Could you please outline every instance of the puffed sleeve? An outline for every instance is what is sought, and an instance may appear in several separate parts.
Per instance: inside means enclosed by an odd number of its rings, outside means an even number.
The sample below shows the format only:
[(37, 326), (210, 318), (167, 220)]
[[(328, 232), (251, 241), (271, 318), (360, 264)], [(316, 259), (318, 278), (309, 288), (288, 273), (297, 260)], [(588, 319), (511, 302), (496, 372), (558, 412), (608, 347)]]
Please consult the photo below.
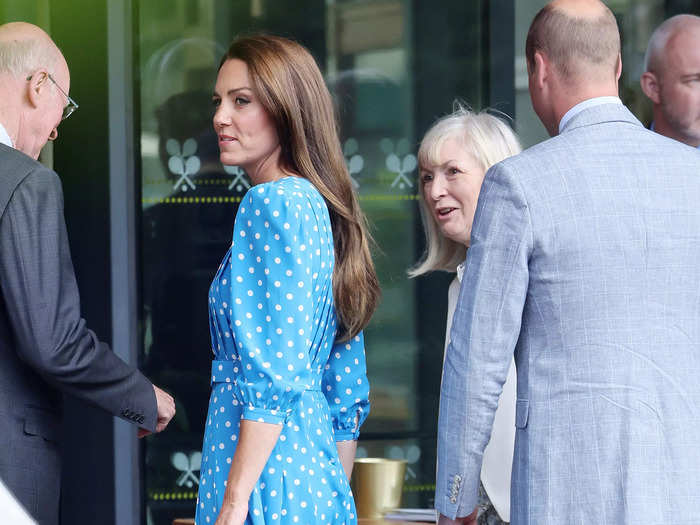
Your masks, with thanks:
[(369, 413), (369, 383), (366, 372), (364, 337), (361, 331), (358, 335), (345, 342), (339, 342), (334, 345), (325, 368), (323, 379), (323, 391), (326, 397), (330, 408), (334, 432), (336, 441), (356, 440), (359, 436), (359, 430)]
[(244, 407), (242, 418), (281, 425), (298, 404), (301, 393), (306, 389), (313, 387), (307, 350), (309, 343), (308, 337), (313, 327), (312, 271), (313, 257), (306, 246), (309, 236), (319, 234), (313, 232), (313, 215), (301, 213), (306, 203), (300, 195), (280, 184), (268, 183), (253, 187), (243, 198), (235, 221), (231, 255), (231, 324), (239, 355), (243, 380), (236, 383)]

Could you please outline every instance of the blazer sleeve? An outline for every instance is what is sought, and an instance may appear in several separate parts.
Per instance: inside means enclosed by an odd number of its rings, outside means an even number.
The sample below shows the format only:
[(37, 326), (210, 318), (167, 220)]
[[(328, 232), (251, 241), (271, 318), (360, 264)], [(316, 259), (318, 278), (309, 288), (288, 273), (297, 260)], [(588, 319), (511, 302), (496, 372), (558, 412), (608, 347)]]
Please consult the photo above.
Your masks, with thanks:
[(106, 344), (100, 342), (81, 317), (79, 296), (71, 259), (63, 213), (63, 198), (60, 180), (54, 172), (42, 167), (35, 169), (16, 189), (0, 221), (0, 286), (7, 308), (19, 357), (53, 386), (154, 432), (157, 418), (157, 406), (152, 385), (139, 371), (116, 356)]
[(518, 181), (504, 165), (500, 164), (490, 169), (485, 178), (476, 211), (466, 265), (443, 367), (438, 428), (438, 460), (435, 505), (439, 512), (453, 519), (469, 515), (476, 508), (483, 453), (489, 440), (500, 393), (506, 379), (520, 331), (522, 314), (529, 282), (528, 262), (532, 249), (532, 228), (526, 200)]

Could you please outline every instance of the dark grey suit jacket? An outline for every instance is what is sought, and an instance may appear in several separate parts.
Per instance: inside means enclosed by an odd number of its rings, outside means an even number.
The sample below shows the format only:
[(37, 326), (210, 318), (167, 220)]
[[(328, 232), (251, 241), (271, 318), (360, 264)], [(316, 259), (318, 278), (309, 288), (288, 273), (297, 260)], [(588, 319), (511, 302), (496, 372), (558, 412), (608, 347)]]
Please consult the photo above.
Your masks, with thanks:
[(80, 314), (79, 296), (72, 265), (63, 213), (63, 198), (60, 180), (54, 172), (18, 151), (0, 144), (0, 476), (26, 508), (42, 524), (57, 524), (60, 487), (60, 463), (57, 444), (61, 417), (62, 392), (68, 393), (153, 431), (157, 421), (157, 406), (152, 385), (140, 372), (120, 359), (88, 329)]

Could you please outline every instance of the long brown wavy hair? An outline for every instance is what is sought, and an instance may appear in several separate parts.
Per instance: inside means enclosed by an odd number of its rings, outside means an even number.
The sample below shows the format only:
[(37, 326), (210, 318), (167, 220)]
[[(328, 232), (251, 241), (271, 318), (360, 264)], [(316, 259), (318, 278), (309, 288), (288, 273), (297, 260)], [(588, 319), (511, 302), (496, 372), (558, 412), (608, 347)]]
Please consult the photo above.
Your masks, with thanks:
[(339, 140), (337, 122), (331, 97), (316, 62), (306, 48), (290, 39), (264, 34), (253, 34), (236, 38), (222, 59), (219, 68), (229, 59), (238, 59), (246, 63), (253, 90), (274, 122), (281, 149), (281, 168), (308, 179), (324, 197), (328, 207), (332, 226), (336, 261), (333, 274), (333, 292), (339, 324), (338, 339), (345, 340), (354, 336), (367, 325), (379, 301), (380, 290), (370, 251), (372, 240), (367, 230), (367, 222), (354, 192)]

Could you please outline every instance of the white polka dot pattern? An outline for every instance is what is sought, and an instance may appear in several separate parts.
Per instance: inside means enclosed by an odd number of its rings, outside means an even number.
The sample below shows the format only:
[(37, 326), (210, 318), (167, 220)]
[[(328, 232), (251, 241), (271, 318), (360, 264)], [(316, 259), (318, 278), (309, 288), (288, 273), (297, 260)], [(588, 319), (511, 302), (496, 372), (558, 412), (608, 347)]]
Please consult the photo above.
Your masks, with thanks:
[(369, 410), (363, 334), (345, 342), (336, 342), (336, 317), (332, 291), (334, 256), (332, 230), (326, 204), (316, 189), (305, 179), (289, 177), (252, 187), (241, 201), (234, 225), (233, 241), (211, 285), (209, 297), (210, 327), (215, 358), (212, 365), (212, 391), (205, 431), (196, 524), (214, 523), (222, 503), (228, 471), (235, 452), (241, 418), (282, 425), (282, 433), (251, 496), (247, 524), (356, 524), (355, 507), (347, 480), (337, 455), (335, 441), (356, 439)]

